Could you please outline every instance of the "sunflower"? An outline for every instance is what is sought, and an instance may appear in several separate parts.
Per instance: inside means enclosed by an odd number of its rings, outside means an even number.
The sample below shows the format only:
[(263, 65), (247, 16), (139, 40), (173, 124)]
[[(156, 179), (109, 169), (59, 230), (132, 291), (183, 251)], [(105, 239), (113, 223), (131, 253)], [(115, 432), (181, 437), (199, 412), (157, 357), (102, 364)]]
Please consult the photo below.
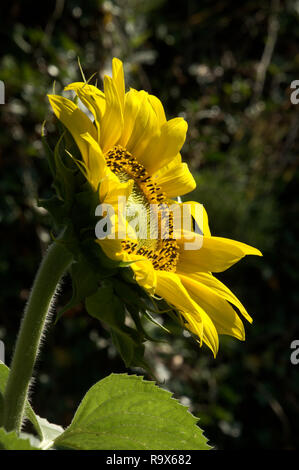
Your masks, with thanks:
[[(104, 76), (104, 92), (86, 82), (76, 82), (67, 86), (64, 90), (73, 90), (94, 119), (89, 118), (73, 101), (59, 95), (48, 95), (55, 114), (72, 135), (82, 156), (80, 163), (82, 170), (93, 189), (99, 194), (99, 201), (115, 208), (112, 218), (116, 229), (125, 224), (126, 231), (123, 237), (97, 239), (108, 258), (130, 263), (136, 282), (151, 295), (164, 299), (177, 313), (182, 325), (197, 337), (200, 344), (205, 343), (216, 357), (219, 345), (219, 334), (231, 335), (241, 340), (245, 339), (244, 327), (239, 314), (252, 323), (251, 318), (242, 304), (232, 292), (212, 274), (224, 271), (246, 255), (261, 255), (259, 250), (240, 242), (211, 235), (206, 211), (201, 204), (193, 201), (181, 203), (175, 199), (193, 190), (196, 185), (186, 163), (182, 162), (180, 151), (186, 138), (187, 124), (183, 118), (166, 119), (163, 106), (158, 98), (146, 92), (133, 89), (126, 92), (122, 62), (114, 57), (112, 64), (112, 77)], [(146, 215), (155, 206), (159, 209), (158, 220), (159, 224), (158, 237), (138, 236), (130, 218), (123, 218), (119, 209), (119, 201), (124, 201), (125, 209), (139, 203), (144, 209)], [(180, 237), (176, 236), (170, 209), (171, 204), (182, 210), (188, 209), (198, 230), (181, 228)], [(198, 249), (186, 249), (186, 243), (191, 240)], [(169, 236), (163, 233), (167, 227)], [(144, 223), (148, 233), (148, 224)]]

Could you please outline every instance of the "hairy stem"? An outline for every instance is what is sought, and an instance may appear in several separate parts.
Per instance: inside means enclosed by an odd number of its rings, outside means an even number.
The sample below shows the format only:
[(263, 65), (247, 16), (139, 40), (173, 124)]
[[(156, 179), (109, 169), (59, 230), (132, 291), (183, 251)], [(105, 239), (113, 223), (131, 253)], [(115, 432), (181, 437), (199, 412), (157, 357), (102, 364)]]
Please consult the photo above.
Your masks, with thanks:
[(15, 430), (20, 431), (26, 400), (35, 362), (46, 321), (48, 312), (59, 281), (72, 260), (72, 256), (58, 240), (50, 246), (43, 260), (37, 273), (33, 286), (24, 314), (20, 329), (12, 362), (9, 376), (4, 396), (4, 400), (3, 425), (7, 431)]

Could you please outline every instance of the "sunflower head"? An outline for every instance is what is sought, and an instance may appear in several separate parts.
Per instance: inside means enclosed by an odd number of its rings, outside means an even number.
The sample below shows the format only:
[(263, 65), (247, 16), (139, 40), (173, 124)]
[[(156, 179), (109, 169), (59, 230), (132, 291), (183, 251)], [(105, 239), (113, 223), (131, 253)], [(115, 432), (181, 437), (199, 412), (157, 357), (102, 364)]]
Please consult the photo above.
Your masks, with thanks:
[[(158, 98), (142, 90), (125, 89), (123, 66), (120, 60), (112, 59), (112, 77), (105, 75), (103, 91), (86, 82), (75, 82), (66, 87), (66, 91), (75, 93), (76, 101), (57, 95), (49, 95), (50, 103), (55, 114), (64, 127), (64, 133), (57, 145), (51, 160), (60, 207), (48, 203), (48, 208), (55, 214), (59, 224), (67, 226), (67, 242), (74, 252), (76, 263), (72, 273), (75, 287), (82, 290), (80, 300), (85, 298), (87, 309), (92, 315), (102, 319), (109, 325), (115, 343), (128, 364), (142, 364), (143, 343), (147, 337), (142, 320), (143, 316), (153, 320), (151, 312), (167, 311), (182, 327), (188, 329), (200, 344), (205, 343), (216, 356), (220, 334), (227, 334), (243, 340), (245, 336), (240, 315), (252, 321), (244, 307), (231, 291), (212, 274), (228, 268), (247, 254), (260, 255), (258, 250), (242, 243), (211, 235), (206, 212), (202, 205), (194, 201), (178, 202), (178, 197), (186, 194), (195, 188), (195, 182), (186, 164), (182, 160), (180, 152), (186, 138), (187, 124), (183, 118), (166, 119), (163, 106)], [(135, 327), (124, 324), (126, 312), (130, 313)], [(82, 273), (88, 273), (88, 288), (83, 288)], [(87, 108), (88, 115), (76, 104), (77, 100)]]

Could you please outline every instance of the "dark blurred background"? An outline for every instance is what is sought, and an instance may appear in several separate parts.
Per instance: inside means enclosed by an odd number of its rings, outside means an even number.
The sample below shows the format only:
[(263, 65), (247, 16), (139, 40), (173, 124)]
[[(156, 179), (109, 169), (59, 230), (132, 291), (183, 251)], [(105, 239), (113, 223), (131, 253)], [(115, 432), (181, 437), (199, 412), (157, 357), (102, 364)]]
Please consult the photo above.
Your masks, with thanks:
[[(210, 443), (221, 449), (242, 449), (255, 447), (269, 449), (299, 447), (299, 367), (290, 362), (290, 342), (299, 338), (298, 317), (298, 225), (298, 151), (299, 107), (290, 102), (291, 82), (299, 77), (299, 1), (270, 1), (246, 0), (238, 3), (231, 1), (101, 0), (36, 2), (12, 0), (1, 6), (0, 47), (0, 78), (5, 84), (5, 104), (0, 106), (0, 211), (1, 231), (0, 254), (0, 337), (6, 345), (6, 363), (10, 361), (21, 315), (42, 253), (49, 242), (50, 219), (36, 204), (36, 196), (47, 197), (50, 191), (51, 180), (40, 138), (41, 124), (46, 118), (49, 136), (56, 130), (46, 96), (54, 85), (58, 94), (67, 83), (81, 80), (77, 62), (78, 55), (87, 78), (96, 72), (100, 87), (103, 73), (109, 73), (113, 55), (125, 61), (126, 85), (152, 92), (162, 100), (169, 117), (184, 116), (190, 126), (182, 154), (196, 176), (198, 188), (184, 200), (198, 200), (206, 205), (213, 234), (233, 238), (258, 247), (264, 254), (263, 258), (249, 257), (219, 276), (241, 299), (254, 319), (253, 326), (246, 325), (247, 338), (245, 344), (226, 336), (221, 338), (220, 351), (215, 361), (207, 348), (200, 349), (191, 338), (168, 336), (154, 328), (153, 335), (168, 342), (147, 345), (147, 355), (162, 385), (171, 391), (199, 417)], [(67, 425), (78, 403), (91, 385), (111, 372), (122, 372), (126, 370), (111, 343), (107, 330), (86, 314), (83, 305), (79, 305), (64, 316), (55, 327), (50, 326), (40, 356), (33, 389), (32, 403), (38, 414), (62, 425)], [(59, 308), (71, 297), (71, 281), (65, 277), (58, 303)]]

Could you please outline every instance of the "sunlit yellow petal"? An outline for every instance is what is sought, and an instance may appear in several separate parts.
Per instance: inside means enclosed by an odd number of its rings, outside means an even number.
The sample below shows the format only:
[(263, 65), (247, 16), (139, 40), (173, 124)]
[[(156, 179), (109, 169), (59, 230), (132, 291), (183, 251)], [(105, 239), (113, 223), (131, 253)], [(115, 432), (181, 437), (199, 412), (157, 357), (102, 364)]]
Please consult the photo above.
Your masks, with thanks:
[(104, 79), (104, 89), (106, 100), (106, 110), (104, 115), (102, 119), (101, 128), (101, 132), (100, 141), (101, 147), (104, 153), (107, 151), (117, 143), (122, 133), (123, 129), (123, 116), (121, 104), (119, 98), (118, 93), (115, 87), (114, 82), (111, 77), (105, 76)]
[(171, 272), (161, 271), (157, 271), (157, 284), (156, 293), (162, 297), (171, 305), (179, 311), (188, 323), (186, 326), (195, 334), (206, 343), (213, 352), (214, 356), (217, 354), (219, 343), (218, 335), (215, 326), (203, 308), (193, 300), (183, 285), (178, 275)]
[(154, 294), (157, 286), (157, 277), (156, 272), (153, 267), (151, 262), (145, 258), (140, 261), (140, 256), (134, 255), (133, 257), (131, 254), (131, 259), (137, 261), (130, 265), (134, 272), (136, 282), (149, 292), (149, 294)]
[(123, 237), (131, 237), (132, 235), (129, 224), (123, 216), (127, 201), (131, 193), (133, 184), (133, 180), (122, 183), (109, 170), (101, 182), (99, 193), (101, 204), (98, 208), (101, 208), (101, 213), (96, 213), (96, 215), (102, 216), (110, 222), (110, 228), (103, 238), (97, 235), (99, 239), (97, 241), (101, 246), (106, 255), (113, 260), (124, 261), (128, 261), (131, 259), (129, 254), (125, 251), (122, 248), (121, 242)]
[[(186, 233), (186, 239), (177, 240), (181, 247), (179, 262), (177, 268), (178, 271), (183, 272), (220, 272), (225, 270), (237, 262), (246, 255), (253, 255), (262, 256), (259, 250), (243, 243), (228, 239), (219, 237), (204, 237), (195, 234), (191, 234), (187, 237)], [(184, 249), (184, 242), (189, 239), (189, 236), (194, 243), (194, 247), (198, 246), (198, 244), (202, 244), (201, 249)]]
[(127, 200), (131, 193), (134, 182), (132, 179), (128, 180), (127, 182), (121, 183), (116, 176), (112, 174), (111, 176), (106, 178), (101, 182), (100, 189), (100, 201), (103, 203), (109, 204), (113, 206), (114, 210), (117, 210), (119, 204), (122, 199), (118, 199), (121, 197)]
[(154, 179), (158, 185), (170, 198), (174, 197), (181, 196), (195, 189), (196, 183), (186, 163), (182, 163), (180, 153), (167, 165), (161, 169), (157, 172), (152, 175)]
[(182, 284), (179, 277), (175, 273), (164, 271), (157, 271), (157, 283), (156, 294), (157, 294), (166, 300), (169, 304), (174, 306), (181, 314), (188, 313), (192, 313), (192, 317), (197, 326), (196, 329), (197, 329), (196, 333), (201, 339), (203, 331), (202, 311), (190, 297), (188, 293)]
[(186, 136), (188, 126), (186, 122), (183, 118), (174, 118), (164, 123), (161, 128), (158, 136), (150, 141), (145, 150), (143, 156), (139, 159), (143, 165), (147, 168), (148, 172), (152, 174), (171, 162), (177, 155), (180, 151), (184, 143)]
[(113, 58), (112, 63), (112, 76), (118, 96), (122, 112), (124, 111), (125, 93), (125, 88), (124, 75), (123, 66), (122, 62), (118, 59), (117, 58)]
[(71, 101), (69, 99), (56, 95), (48, 95), (50, 103), (54, 112), (57, 117), (69, 131), (72, 135), (81, 153), (84, 162), (87, 164), (89, 152), (89, 144), (80, 136), (85, 133), (89, 133), (95, 140), (97, 136), (95, 127), (88, 117)]
[(126, 93), (125, 98), (124, 116), (124, 120), (125, 126), (124, 124), (123, 132), (119, 140), (119, 144), (126, 148), (127, 143), (132, 134), (139, 111), (140, 107), (141, 107), (143, 102), (146, 98), (146, 92), (139, 92), (136, 90), (131, 88), (129, 92)]
[(150, 103), (155, 111), (157, 117), (158, 123), (160, 127), (166, 122), (166, 118), (164, 110), (164, 108), (161, 102), (156, 96), (152, 95), (149, 94), (148, 97)]
[(244, 317), (248, 321), (252, 324), (252, 318), (247, 312), (245, 308), (238, 298), (233, 294), (230, 289), (214, 276), (210, 273), (197, 272), (199, 273), (194, 273), (188, 274), (188, 276), (203, 284), (208, 288), (212, 290), (216, 294), (232, 304), (237, 308)]
[(187, 290), (196, 303), (202, 307), (212, 320), (219, 334), (224, 334), (233, 336), (240, 340), (245, 340), (245, 333), (243, 323), (235, 311), (227, 301), (213, 290), (192, 277), (180, 275), (180, 279)]
[(96, 242), (100, 245), (107, 257), (113, 260), (120, 262), (125, 261), (127, 257), (125, 252), (124, 252), (122, 248), (121, 242), (118, 238), (112, 239), (105, 238), (101, 240), (96, 240)]
[[(127, 142), (126, 147), (138, 161), (148, 169), (146, 159), (146, 152), (145, 150), (152, 141), (154, 141), (159, 133), (159, 129), (157, 116), (148, 99), (148, 94), (145, 92), (139, 92), (139, 94), (134, 96), (132, 113), (131, 121), (133, 121), (135, 115), (135, 121), (131, 134)], [(138, 107), (138, 111), (136, 115), (135, 114), (135, 108)]]
[(93, 115), (94, 117), (98, 132), (98, 143), (100, 140), (100, 124), (101, 120), (105, 113), (106, 107), (106, 101), (105, 94), (96, 87), (92, 85), (88, 84), (84, 82), (75, 82), (65, 87), (65, 91), (71, 90), (75, 91), (77, 95), (81, 101)]
[[(184, 211), (185, 209), (186, 214), (191, 214), (191, 215), (194, 219), (197, 225), (197, 226), (201, 232), (205, 237), (211, 236), (211, 234), (209, 224), (207, 211), (203, 205), (197, 202), (193, 201), (187, 201), (181, 205), (185, 207)], [(186, 211), (187, 208), (189, 208), (189, 211)]]
[(105, 159), (101, 149), (97, 142), (91, 137), (89, 133), (81, 134), (82, 139), (89, 143), (88, 150), (88, 159), (87, 163), (89, 178), (88, 176), (89, 181), (96, 191), (101, 180), (104, 177), (107, 170), (106, 160)]

